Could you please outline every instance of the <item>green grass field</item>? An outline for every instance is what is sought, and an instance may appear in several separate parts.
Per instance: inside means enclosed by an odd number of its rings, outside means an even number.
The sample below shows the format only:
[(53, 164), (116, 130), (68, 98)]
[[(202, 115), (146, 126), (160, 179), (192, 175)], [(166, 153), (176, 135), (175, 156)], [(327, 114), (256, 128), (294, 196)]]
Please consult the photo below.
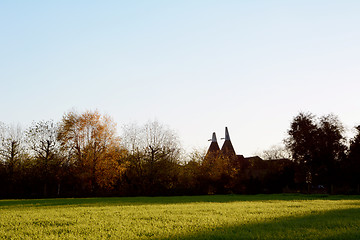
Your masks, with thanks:
[(295, 195), (256, 195), (252, 196), (232, 195), (207, 196), (110, 198), (65, 199), (15, 200), (0, 200), (0, 239), (6, 239), (360, 239), (360, 196)]

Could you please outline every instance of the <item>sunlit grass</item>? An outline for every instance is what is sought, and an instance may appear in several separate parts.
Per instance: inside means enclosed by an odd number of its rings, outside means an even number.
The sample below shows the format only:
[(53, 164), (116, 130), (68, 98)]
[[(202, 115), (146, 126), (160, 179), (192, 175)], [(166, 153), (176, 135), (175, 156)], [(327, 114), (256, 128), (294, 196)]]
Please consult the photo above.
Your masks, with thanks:
[(251, 196), (230, 195), (226, 196), (163, 197), (109, 198), (25, 200), (0, 200), (0, 237), (4, 239), (151, 239), (360, 239), (360, 196), (333, 196), (319, 195), (315, 196), (299, 195), (259, 195)]

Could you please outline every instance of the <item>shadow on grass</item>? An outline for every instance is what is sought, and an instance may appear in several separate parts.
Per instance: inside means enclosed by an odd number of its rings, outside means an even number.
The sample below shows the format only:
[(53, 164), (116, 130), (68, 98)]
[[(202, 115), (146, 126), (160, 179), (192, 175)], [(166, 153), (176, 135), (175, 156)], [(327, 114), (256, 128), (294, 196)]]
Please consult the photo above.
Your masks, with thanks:
[(279, 201), (283, 200), (287, 201), (304, 200), (345, 200), (343, 199), (352, 200), (360, 200), (360, 195), (345, 196), (337, 195), (336, 196), (330, 195), (316, 195), (294, 194), (260, 194), (258, 195), (214, 195), (192, 196), (181, 196), (159, 197), (115, 197), (93, 198), (67, 198), (45, 199), (31, 199), (9, 200), (0, 200), (0, 207), (32, 207), (55, 206), (68, 206), (72, 205), (77, 206), (107, 206), (122, 205), (120, 206), (137, 205), (162, 204), (180, 204), (202, 202), (206, 202), (223, 203), (245, 201)]
[(322, 239), (326, 240), (335, 239), (360, 239), (360, 208), (350, 208), (352, 209), (335, 210), (317, 213), (313, 213), (307, 216), (299, 216), (279, 218), (275, 220), (261, 223), (255, 223), (215, 228), (193, 234), (172, 236), (164, 239), (181, 239), (186, 240), (201, 239)]

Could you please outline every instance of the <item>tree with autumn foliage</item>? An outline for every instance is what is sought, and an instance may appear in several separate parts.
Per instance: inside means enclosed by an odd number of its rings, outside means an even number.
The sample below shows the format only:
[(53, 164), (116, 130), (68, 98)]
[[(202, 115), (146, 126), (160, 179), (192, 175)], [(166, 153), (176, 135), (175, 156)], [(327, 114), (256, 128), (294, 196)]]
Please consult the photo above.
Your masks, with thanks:
[(201, 170), (204, 182), (205, 180), (208, 184), (208, 193), (211, 194), (216, 194), (214, 193), (221, 194), (228, 193), (232, 191), (233, 181), (237, 171), (233, 166), (233, 156), (226, 155), (220, 152), (218, 153), (209, 153), (205, 156), (203, 161), (201, 165)]
[(119, 137), (116, 136), (116, 125), (110, 117), (101, 114), (96, 111), (88, 111), (81, 113), (70, 111), (64, 115), (59, 127), (58, 138), (60, 142), (62, 150), (66, 152), (69, 160), (74, 166), (74, 170), (79, 182), (81, 190), (85, 192), (93, 192), (98, 188), (112, 188), (123, 173), (127, 163), (122, 161), (123, 152), (124, 150), (121, 146)]
[(202, 172), (201, 165), (206, 155), (206, 149), (195, 149), (189, 153), (186, 161), (180, 166), (179, 179), (178, 191), (182, 194), (207, 194), (207, 182), (201, 181), (203, 180), (203, 176)]

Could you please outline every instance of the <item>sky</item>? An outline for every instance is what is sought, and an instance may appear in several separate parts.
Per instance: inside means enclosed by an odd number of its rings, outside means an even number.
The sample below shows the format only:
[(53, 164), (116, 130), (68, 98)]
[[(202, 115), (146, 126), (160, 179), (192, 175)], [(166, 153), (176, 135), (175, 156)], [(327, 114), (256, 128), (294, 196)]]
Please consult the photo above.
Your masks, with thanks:
[(25, 127), (30, 125), (33, 121), (50, 120), (60, 121), (64, 113), (74, 109), (78, 111), (97, 110), (101, 113), (110, 115), (118, 125), (119, 133), (123, 124), (134, 123), (142, 124), (152, 120), (157, 120), (177, 132), (184, 148), (189, 151), (193, 149), (207, 149), (212, 132), (216, 132), (220, 146), (227, 125), (236, 153), (251, 156), (282, 142), (293, 118), (301, 111), (321, 116), (331, 113), (336, 114), (349, 131), (360, 122), (360, 1), (305, 0), (299, 1), (246, 0), (238, 1), (185, 0), (179, 1), (22, 1), (2, 0), (0, 5), (0, 121), (9, 124), (20, 124)]

